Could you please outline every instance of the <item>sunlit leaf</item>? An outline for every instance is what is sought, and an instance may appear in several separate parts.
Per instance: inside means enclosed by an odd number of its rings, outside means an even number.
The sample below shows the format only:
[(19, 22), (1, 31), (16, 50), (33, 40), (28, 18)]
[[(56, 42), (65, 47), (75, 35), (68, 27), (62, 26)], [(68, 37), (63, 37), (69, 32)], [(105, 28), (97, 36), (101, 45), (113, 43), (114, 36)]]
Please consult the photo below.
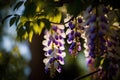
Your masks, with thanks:
[(26, 29), (26, 30), (29, 34), (30, 30), (30, 24), (31, 22), (30, 21), (26, 21), (24, 25)]
[(20, 18), (20, 20), (23, 24), (24, 23), (29, 20), (26, 18), (28, 17), (23, 16)]
[(50, 22), (59, 23), (60, 23), (62, 15), (60, 12), (59, 14), (52, 16), (53, 15), (49, 15), (45, 18), (49, 19)]
[(29, 35), (28, 33), (29, 37), (29, 42), (33, 41), (32, 40), (33, 35), (33, 31), (30, 31)]
[(10, 24), (11, 27), (15, 22), (16, 20), (16, 17), (12, 17), (10, 20), (9, 24)]
[(24, 2), (25, 1), (19, 1), (15, 6), (13, 10), (15, 10), (19, 8)]
[(28, 37), (28, 33), (26, 31), (23, 36), (22, 34), (22, 38), (24, 39), (27, 39)]
[(39, 34), (40, 32), (40, 28), (41, 30), (40, 26), (36, 23), (34, 23), (33, 29), (36, 34)]
[(105, 58), (102, 58), (100, 62), (100, 67), (104, 62)]
[(40, 24), (39, 36), (40, 35), (45, 25), (42, 21)]
[(49, 29), (50, 29), (51, 26), (49, 20), (44, 18), (45, 19), (41, 19), (42, 22), (44, 22), (46, 28)]

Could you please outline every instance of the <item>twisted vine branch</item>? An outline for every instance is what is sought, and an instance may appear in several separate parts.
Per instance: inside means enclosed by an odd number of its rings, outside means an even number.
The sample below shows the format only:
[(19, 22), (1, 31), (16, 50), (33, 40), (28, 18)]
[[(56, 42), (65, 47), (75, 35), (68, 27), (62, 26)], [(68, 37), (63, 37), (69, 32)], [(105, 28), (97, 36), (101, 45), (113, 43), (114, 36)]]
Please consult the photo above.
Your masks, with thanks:
[(87, 77), (96, 73), (100, 71), (100, 69), (99, 69), (95, 71), (82, 76), (79, 76), (74, 79), (75, 80), (80, 80)]

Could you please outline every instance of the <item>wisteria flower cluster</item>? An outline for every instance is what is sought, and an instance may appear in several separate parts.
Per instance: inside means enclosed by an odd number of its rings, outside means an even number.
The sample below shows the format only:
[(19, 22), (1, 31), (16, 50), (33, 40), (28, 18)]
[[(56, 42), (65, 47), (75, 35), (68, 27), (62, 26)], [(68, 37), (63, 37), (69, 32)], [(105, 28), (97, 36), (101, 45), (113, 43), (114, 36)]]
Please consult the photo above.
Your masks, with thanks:
[[(100, 73), (97, 74), (97, 77), (99, 74), (99, 78), (102, 80), (105, 78), (107, 79), (110, 80), (108, 79), (113, 79), (113, 75), (116, 75), (118, 71), (118, 64), (117, 64), (113, 62), (117, 62), (118, 58), (116, 58), (116, 55), (119, 56), (117, 55), (120, 53), (116, 54), (116, 50), (117, 51), (119, 51), (117, 47), (119, 42), (115, 42), (113, 41), (117, 41), (119, 40), (117, 35), (119, 33), (116, 33), (116, 32), (112, 34), (110, 33), (115, 31), (113, 30), (111, 30), (111, 26), (108, 24), (110, 23), (108, 19), (107, 20), (108, 16), (107, 13), (109, 13), (109, 10), (103, 5), (101, 5), (96, 8), (91, 7), (93, 6), (89, 6), (84, 13), (83, 17), (85, 21), (83, 27), (84, 25), (85, 31), (83, 37), (85, 40), (85, 44), (84, 42), (85, 51), (84, 49), (85, 56), (87, 60), (88, 66), (89, 66), (91, 71), (95, 71), (97, 69), (101, 69)], [(108, 63), (106, 68), (105, 66), (106, 62), (107, 64)], [(96, 75), (92, 75), (94, 76), (95, 79), (96, 77)], [(100, 63), (96, 65), (95, 64), (95, 63)], [(114, 48), (116, 47), (117, 49)], [(106, 77), (107, 74), (107, 78)]]
[(46, 40), (43, 41), (44, 49), (42, 50), (46, 51), (45, 54), (46, 57), (48, 57), (43, 60), (43, 61), (45, 64), (45, 70), (46, 72), (50, 71), (52, 76), (53, 74), (54, 76), (54, 71), (57, 70), (59, 72), (61, 72), (61, 65), (64, 65), (64, 59), (63, 59), (66, 55), (66, 53), (62, 51), (65, 49), (64, 46), (65, 42), (64, 41), (65, 36), (66, 38), (64, 31), (64, 26), (62, 25), (52, 25), (52, 28), (50, 30), (46, 30), (45, 33), (44, 39)]
[(66, 32), (67, 37), (68, 35), (67, 43), (70, 44), (69, 51), (70, 54), (76, 56), (77, 55), (80, 50), (81, 52), (81, 45), (80, 40), (81, 36), (80, 23), (82, 23), (82, 19), (81, 18), (77, 18), (77, 19), (72, 20), (68, 23), (66, 27), (68, 27), (68, 28)]
[[(67, 41), (66, 41), (69, 45), (68, 52), (72, 55), (77, 56), (78, 53), (83, 49), (84, 49), (84, 53), (87, 61), (87, 65), (89, 66), (90, 71), (94, 71), (98, 69), (100, 69), (100, 70), (97, 74), (93, 75), (94, 80), (95, 79), (98, 79), (98, 76), (100, 80), (104, 80), (102, 79), (106, 78), (106, 80), (111, 80), (117, 75), (119, 71), (119, 67), (118, 63), (120, 59), (119, 56), (120, 56), (119, 52), (120, 54), (119, 48), (120, 50), (120, 37), (119, 33), (120, 28), (119, 23), (118, 23), (115, 21), (111, 22), (108, 17), (112, 10), (113, 9), (109, 7), (111, 6), (106, 6), (102, 4), (101, 4), (96, 7), (92, 6), (87, 7), (87, 8), (83, 13), (82, 11), (82, 16), (80, 13), (80, 16), (72, 18), (69, 22), (64, 25), (66, 26), (55, 24), (53, 24), (50, 30), (45, 30), (44, 40), (43, 42), (45, 54), (46, 58), (42, 61), (45, 63), (45, 71), (49, 71), (54, 73), (57, 70), (60, 74), (61, 70), (61, 65), (64, 65), (64, 58), (66, 55), (66, 53), (64, 51), (65, 47), (65, 43), (64, 39), (67, 38)], [(84, 41), (83, 47), (82, 49), (81, 42), (81, 37)], [(65, 32), (66, 29), (66, 34)]]

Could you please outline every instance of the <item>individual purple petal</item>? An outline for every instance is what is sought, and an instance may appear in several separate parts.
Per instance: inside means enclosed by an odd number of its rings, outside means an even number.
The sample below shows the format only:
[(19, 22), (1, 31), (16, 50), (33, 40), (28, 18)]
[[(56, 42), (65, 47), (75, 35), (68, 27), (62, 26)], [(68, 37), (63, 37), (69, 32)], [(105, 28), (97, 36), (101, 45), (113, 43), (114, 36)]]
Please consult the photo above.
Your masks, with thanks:
[(94, 33), (96, 29), (95, 26), (91, 26), (89, 29), (90, 34), (91, 33)]
[(79, 44), (78, 49), (78, 51), (81, 51), (81, 46)]
[(58, 53), (60, 53), (61, 55), (62, 51), (63, 50), (58, 49)]
[(60, 74), (61, 72), (61, 67), (62, 66), (58, 65), (57, 70)]
[(86, 30), (85, 29), (83, 26), (79, 28), (82, 30)]
[(88, 45), (91, 47), (89, 47), (91, 51), (94, 51), (95, 49), (95, 44)]
[(50, 71), (48, 67), (45, 67), (45, 73), (48, 73)]
[(57, 60), (63, 61), (63, 58), (61, 56), (57, 56)]
[(69, 22), (68, 25), (71, 26), (72, 24), (72, 22)]
[(107, 30), (108, 28), (109, 27), (105, 24), (104, 23), (100, 24), (100, 25), (103, 30)]
[(74, 36), (70, 35), (68, 35), (68, 41), (70, 41), (74, 40)]
[(70, 34), (70, 35), (74, 35), (75, 32), (72, 30)]
[(82, 23), (82, 19), (80, 18), (78, 18), (78, 22), (81, 23)]
[(69, 27), (70, 29), (74, 29), (75, 27), (74, 23), (73, 25), (72, 22), (69, 22)]
[(101, 37), (105, 35), (101, 30), (100, 31), (99, 29), (98, 36)]
[(69, 53), (72, 54), (73, 50), (74, 49), (70, 49), (69, 47)]
[(89, 22), (95, 22), (96, 20), (96, 15), (92, 15), (89, 20)]
[(50, 59), (49, 62), (50, 64), (54, 62), (56, 59), (54, 57)]
[(102, 44), (100, 46), (101, 51), (102, 51), (106, 50), (106, 46)]
[(74, 49), (74, 48), (76, 44), (74, 41), (70, 46), (70, 49)]
[(108, 41), (107, 43), (109, 48), (110, 47), (113, 45), (112, 42)]
[(96, 38), (96, 34), (91, 34), (90, 37), (91, 40), (94, 40)]
[(103, 37), (100, 37), (100, 41), (103, 43), (107, 42), (106, 41)]
[(59, 39), (58, 35), (55, 35), (55, 39), (58, 40)]
[(53, 43), (55, 43), (55, 45), (58, 45), (58, 41), (54, 40), (53, 39)]
[(107, 23), (107, 21), (106, 17), (102, 15), (101, 17), (100, 15), (100, 21)]
[(64, 34), (64, 30), (60, 30), (62, 34), (63, 32)]
[(79, 32), (75, 32), (75, 37), (80, 37), (81, 35)]
[(88, 64), (90, 64), (92, 61), (92, 59), (89, 59), (87, 63)]
[(64, 38), (60, 35), (59, 34), (59, 39), (63, 39)]
[(53, 38), (50, 34), (49, 39), (49, 40), (53, 40)]
[(60, 42), (58, 42), (59, 46), (63, 46), (64, 45)]
[(50, 54), (54, 51), (51, 49), (49, 51), (48, 49), (48, 54)]
[(57, 31), (57, 27), (55, 25), (54, 27), (53, 25), (52, 30)]
[(49, 40), (47, 45), (50, 46), (50, 45), (52, 41), (53, 40)]
[(95, 58), (95, 53), (92, 51), (90, 51), (89, 54), (92, 58)]

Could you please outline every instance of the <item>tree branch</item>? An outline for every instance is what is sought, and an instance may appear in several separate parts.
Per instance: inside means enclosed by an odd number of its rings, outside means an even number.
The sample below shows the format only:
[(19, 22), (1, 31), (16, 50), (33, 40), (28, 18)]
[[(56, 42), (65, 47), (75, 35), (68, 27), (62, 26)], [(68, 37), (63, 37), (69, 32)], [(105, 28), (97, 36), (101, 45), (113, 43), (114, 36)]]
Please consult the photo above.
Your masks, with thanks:
[(87, 77), (96, 73), (100, 71), (100, 69), (99, 69), (95, 71), (85, 75), (76, 77), (74, 80), (80, 80)]

